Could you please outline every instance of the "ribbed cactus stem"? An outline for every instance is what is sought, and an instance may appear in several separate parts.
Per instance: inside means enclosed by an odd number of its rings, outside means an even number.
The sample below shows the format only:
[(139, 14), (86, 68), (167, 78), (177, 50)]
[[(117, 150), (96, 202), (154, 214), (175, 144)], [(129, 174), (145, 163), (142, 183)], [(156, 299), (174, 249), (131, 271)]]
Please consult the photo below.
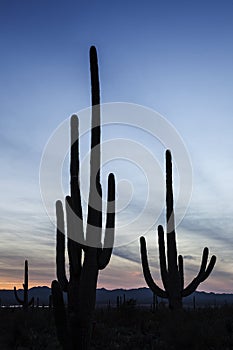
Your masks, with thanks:
[(159, 255), (161, 276), (164, 288), (164, 290), (157, 285), (153, 279), (149, 269), (146, 246), (146, 242), (144, 237), (140, 237), (141, 251), (141, 258), (144, 276), (147, 283), (151, 290), (158, 296), (164, 298), (168, 298), (169, 302), (169, 307), (172, 309), (178, 309), (182, 307), (182, 298), (187, 296), (194, 292), (201, 282), (207, 279), (213, 269), (216, 262), (216, 257), (212, 256), (208, 265), (207, 266), (209, 252), (208, 248), (204, 248), (202, 258), (201, 266), (198, 274), (188, 286), (184, 289), (184, 277), (183, 258), (180, 254), (177, 259), (177, 255), (174, 208), (173, 197), (172, 170), (172, 162), (171, 153), (168, 149), (166, 152), (166, 212), (167, 234), (167, 259), (166, 257), (164, 237), (164, 231), (161, 225), (158, 228)]

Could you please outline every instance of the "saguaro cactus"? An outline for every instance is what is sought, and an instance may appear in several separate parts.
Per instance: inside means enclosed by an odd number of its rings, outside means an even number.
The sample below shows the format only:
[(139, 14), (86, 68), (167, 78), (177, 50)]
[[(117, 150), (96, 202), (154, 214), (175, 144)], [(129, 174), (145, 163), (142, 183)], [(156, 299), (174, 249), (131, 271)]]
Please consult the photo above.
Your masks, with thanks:
[[(112, 252), (114, 237), (115, 215), (115, 182), (114, 175), (110, 174), (108, 178), (108, 193), (105, 236), (103, 245), (101, 242), (102, 230), (102, 191), (100, 181), (100, 99), (97, 54), (95, 47), (90, 47), (90, 61), (92, 96), (92, 121), (91, 144), (90, 167), (90, 183), (86, 234), (84, 238), (83, 220), (80, 189), (79, 166), (79, 159), (78, 120), (77, 116), (71, 116), (71, 140), (70, 187), (71, 195), (66, 197), (67, 244), (69, 260), (70, 274), (69, 280), (67, 279), (65, 271), (65, 239), (64, 216), (63, 207), (61, 201), (57, 201), (56, 205), (57, 225), (57, 240), (56, 253), (57, 281), (52, 281), (52, 291), (54, 314), (58, 337), (63, 349), (88, 349), (90, 345), (93, 312), (94, 312), (96, 297), (96, 288), (99, 270), (104, 269), (109, 262)], [(64, 305), (62, 291), (67, 293), (68, 297), (68, 307), (67, 314)]]
[(32, 305), (34, 301), (34, 300), (33, 296), (29, 302), (28, 297), (28, 262), (29, 261), (25, 260), (24, 278), (23, 288), (24, 290), (24, 295), (23, 299), (20, 299), (18, 296), (17, 291), (15, 286), (14, 289), (14, 294), (16, 299), (18, 303), (22, 305), (24, 310), (25, 310), (29, 309), (27, 308)]
[(176, 234), (175, 231), (175, 223), (173, 203), (172, 172), (172, 164), (171, 153), (168, 149), (166, 152), (166, 209), (167, 231), (167, 258), (166, 260), (164, 237), (164, 231), (162, 226), (158, 226), (159, 255), (161, 276), (164, 287), (164, 290), (159, 287), (154, 281), (151, 275), (148, 263), (147, 255), (146, 242), (144, 237), (140, 237), (141, 251), (141, 258), (144, 276), (147, 283), (151, 290), (157, 295), (162, 298), (168, 298), (169, 302), (169, 307), (172, 309), (178, 309), (182, 307), (182, 298), (187, 296), (194, 292), (200, 283), (207, 279), (214, 267), (216, 260), (216, 256), (212, 256), (207, 267), (207, 264), (209, 251), (207, 247), (204, 247), (200, 269), (198, 274), (188, 286), (184, 288), (183, 256), (179, 255), (177, 260)]

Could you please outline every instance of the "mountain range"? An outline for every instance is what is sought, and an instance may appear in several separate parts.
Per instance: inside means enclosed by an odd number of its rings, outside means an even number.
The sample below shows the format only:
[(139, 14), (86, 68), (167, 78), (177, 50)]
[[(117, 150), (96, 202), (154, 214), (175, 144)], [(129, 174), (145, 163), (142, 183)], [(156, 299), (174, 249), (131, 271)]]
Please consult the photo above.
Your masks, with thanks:
[[(127, 300), (132, 299), (136, 301), (136, 305), (141, 306), (145, 306), (149, 307), (153, 302), (153, 294), (150, 289), (146, 288), (128, 289), (119, 289), (109, 290), (102, 288), (97, 290), (96, 299), (96, 305), (100, 307), (104, 307), (108, 305), (116, 306), (117, 302), (117, 296), (123, 302), (124, 298), (127, 302)], [(184, 306), (189, 307), (193, 307), (194, 294), (195, 298), (196, 307), (213, 306), (221, 306), (225, 304), (233, 304), (233, 294), (228, 294), (224, 293), (222, 294), (202, 292), (196, 292), (191, 295), (183, 299)], [(47, 306), (49, 303), (49, 297), (51, 293), (51, 289), (46, 286), (41, 287), (34, 287), (29, 290), (29, 297), (34, 297), (35, 301), (35, 304), (39, 304), (41, 306)], [(7, 306), (18, 305), (15, 299), (13, 290), (0, 290), (0, 300), (2, 306)], [(167, 300), (165, 299), (158, 298), (158, 302), (162, 304), (167, 303)], [(19, 297), (22, 298), (23, 296), (23, 289), (19, 289), (18, 292)], [(64, 298), (66, 301), (66, 296), (64, 293)]]

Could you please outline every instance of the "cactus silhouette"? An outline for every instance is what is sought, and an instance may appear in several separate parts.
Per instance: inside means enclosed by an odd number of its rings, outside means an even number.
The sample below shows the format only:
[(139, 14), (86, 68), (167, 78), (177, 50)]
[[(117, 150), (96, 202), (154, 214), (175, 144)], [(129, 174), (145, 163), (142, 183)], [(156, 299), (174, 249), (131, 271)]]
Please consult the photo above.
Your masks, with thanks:
[(33, 305), (34, 301), (34, 300), (33, 296), (29, 302), (28, 297), (28, 262), (29, 261), (25, 260), (24, 281), (23, 285), (24, 293), (23, 300), (18, 297), (17, 291), (15, 286), (14, 289), (14, 294), (16, 299), (18, 303), (22, 305), (24, 310), (27, 310), (29, 306)]
[(164, 290), (159, 287), (154, 281), (151, 275), (148, 263), (147, 254), (146, 241), (144, 237), (140, 237), (141, 253), (141, 258), (144, 276), (145, 279), (148, 285), (153, 292), (160, 297), (169, 299), (169, 307), (172, 309), (177, 309), (182, 308), (182, 298), (187, 296), (193, 293), (199, 285), (202, 282), (208, 278), (214, 267), (216, 260), (216, 256), (212, 256), (207, 267), (207, 264), (209, 251), (207, 247), (204, 248), (202, 258), (200, 269), (198, 274), (188, 286), (184, 288), (184, 281), (183, 258), (181, 255), (177, 256), (175, 225), (175, 221), (173, 205), (172, 171), (172, 164), (171, 153), (168, 149), (166, 152), (166, 210), (167, 232), (167, 260), (165, 254), (164, 231), (162, 226), (158, 227), (159, 256), (160, 262), (160, 268), (162, 281), (164, 286)]
[[(69, 259), (69, 267), (70, 277), (68, 281), (65, 270), (65, 240), (64, 213), (61, 201), (57, 201), (56, 205), (57, 225), (57, 238), (56, 253), (57, 281), (52, 281), (52, 289), (53, 307), (58, 338), (64, 350), (65, 349), (89, 349), (90, 343), (93, 316), (96, 298), (96, 288), (99, 270), (104, 269), (108, 264), (111, 257), (114, 238), (115, 214), (115, 180), (113, 174), (109, 174), (108, 181), (108, 193), (105, 236), (103, 245), (101, 242), (102, 230), (102, 190), (100, 182), (100, 162), (101, 158), (100, 145), (100, 99), (98, 69), (97, 53), (95, 47), (90, 47), (90, 61), (92, 96), (92, 121), (90, 167), (90, 182), (86, 234), (84, 239), (83, 218), (81, 200), (79, 172), (79, 161), (78, 120), (77, 116), (71, 116), (71, 123), (70, 188), (71, 195), (66, 197), (67, 246)], [(68, 309), (66, 313), (62, 292), (66, 292), (68, 297)]]

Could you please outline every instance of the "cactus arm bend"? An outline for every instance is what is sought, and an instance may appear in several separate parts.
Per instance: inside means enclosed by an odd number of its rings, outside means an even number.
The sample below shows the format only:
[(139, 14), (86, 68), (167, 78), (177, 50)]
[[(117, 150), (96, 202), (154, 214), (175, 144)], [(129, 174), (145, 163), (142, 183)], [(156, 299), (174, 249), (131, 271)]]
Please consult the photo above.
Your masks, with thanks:
[(151, 275), (148, 263), (146, 245), (146, 241), (144, 237), (141, 237), (140, 239), (141, 251), (141, 258), (143, 270), (144, 277), (150, 289), (158, 296), (162, 298), (166, 298), (167, 296), (167, 295), (166, 291), (162, 290), (154, 281)]
[(201, 266), (198, 274), (182, 292), (182, 296), (185, 297), (193, 293), (199, 285), (201, 283), (208, 278), (208, 277), (212, 271), (216, 262), (216, 256), (214, 255), (212, 256), (208, 265), (206, 269), (209, 251), (207, 247), (205, 247), (203, 251)]
[(105, 268), (108, 264), (110, 260), (112, 252), (114, 242), (115, 220), (115, 179), (113, 174), (111, 173), (108, 178), (108, 194), (107, 211), (106, 226), (104, 242), (103, 248), (98, 250), (98, 266), (99, 270), (101, 270)]
[(68, 285), (68, 281), (66, 276), (65, 267), (65, 235), (64, 220), (64, 216), (62, 202), (57, 200), (56, 205), (57, 226), (57, 237), (56, 242), (57, 240), (56, 249), (56, 257), (57, 277), (63, 291), (67, 291)]

